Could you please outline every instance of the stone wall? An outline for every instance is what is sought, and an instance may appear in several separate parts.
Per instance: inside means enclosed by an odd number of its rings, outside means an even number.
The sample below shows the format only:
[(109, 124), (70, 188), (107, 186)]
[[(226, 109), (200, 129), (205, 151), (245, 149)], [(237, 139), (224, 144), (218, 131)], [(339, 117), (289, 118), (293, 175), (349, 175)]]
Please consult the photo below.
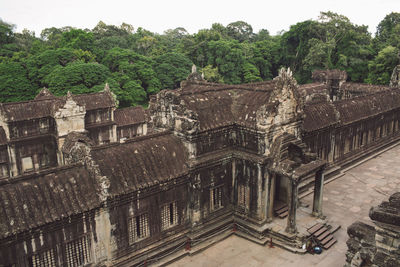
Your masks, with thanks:
[(357, 120), (347, 124), (329, 126), (324, 128), (303, 133), (303, 140), (319, 158), (326, 160), (331, 165), (338, 165), (349, 164), (361, 157), (369, 154), (384, 146), (399, 140), (400, 136), (400, 117), (399, 109), (395, 109), (372, 116)]
[[(99, 258), (96, 254), (98, 238), (95, 231), (96, 225), (94, 218), (94, 212), (82, 214), (64, 219), (56, 223), (37, 229), (33, 229), (30, 231), (6, 240), (2, 240), (0, 247), (0, 266), (19, 266), (23, 267), (34, 266), (35, 258), (46, 257), (47, 266), (67, 266), (67, 262), (70, 260), (67, 245), (73, 243), (83, 237), (87, 238), (87, 259), (94, 263), (98, 263)], [(97, 225), (98, 229), (102, 225)]]
[(371, 225), (360, 222), (353, 223), (348, 229), (349, 240), (347, 242), (348, 250), (346, 254), (346, 262), (345, 267), (367, 266), (376, 267), (391, 267), (400, 266), (400, 192), (394, 194), (390, 197), (388, 202), (382, 202), (379, 206), (371, 208), (369, 215), (373, 222), (373, 225)]
[[(114, 245), (112, 248), (112, 257), (117, 263), (119, 258), (128, 257), (130, 262), (134, 262), (154, 250), (160, 249), (159, 245), (153, 245), (156, 243), (165, 240), (164, 246), (168, 244), (166, 240), (178, 238), (183, 234), (189, 225), (189, 218), (188, 209), (189, 201), (187, 183), (187, 179), (179, 181), (169, 182), (155, 186), (146, 190), (134, 192), (121, 198), (116, 199), (110, 203), (109, 214), (109, 218), (112, 230), (111, 235)], [(138, 215), (144, 215), (147, 217), (149, 236), (134, 241), (130, 240), (130, 235), (133, 235), (129, 222), (131, 220), (135, 220)], [(176, 203), (177, 207), (177, 222), (172, 226), (167, 229), (161, 229), (162, 222), (161, 211), (162, 207), (171, 203)], [(102, 232), (103, 228), (98, 230)]]

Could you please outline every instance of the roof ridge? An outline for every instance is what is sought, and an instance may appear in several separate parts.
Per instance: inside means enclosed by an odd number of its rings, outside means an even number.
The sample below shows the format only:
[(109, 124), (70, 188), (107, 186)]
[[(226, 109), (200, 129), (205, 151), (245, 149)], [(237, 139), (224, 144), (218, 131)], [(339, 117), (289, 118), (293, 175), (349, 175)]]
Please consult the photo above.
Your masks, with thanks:
[(141, 109), (145, 110), (146, 109), (141, 106), (129, 106), (131, 107), (118, 108), (114, 111), (120, 111), (130, 109)]
[(392, 93), (398, 94), (400, 93), (398, 89), (396, 88), (387, 88), (387, 89), (379, 91), (374, 92), (367, 94), (356, 96), (352, 98), (338, 100), (333, 102), (333, 103), (337, 103), (337, 104), (349, 102), (356, 100), (365, 99), (371, 98), (373, 96), (377, 96), (385, 94)]
[(104, 145), (100, 145), (93, 147), (92, 148), (93, 151), (96, 151), (106, 149), (110, 147), (113, 147), (122, 146), (129, 143), (134, 143), (139, 142), (156, 137), (171, 135), (172, 133), (171, 131), (167, 130), (166, 131), (156, 132), (150, 133), (146, 135), (139, 136), (133, 137), (129, 139), (122, 143), (118, 143), (118, 142)]
[[(41, 102), (46, 101), (53, 102), (59, 100), (63, 100), (67, 97), (65, 95), (61, 96), (55, 96), (54, 94), (54, 98), (46, 99), (33, 99), (20, 101), (12, 102), (0, 102), (0, 105), (6, 105), (21, 104), (26, 103)], [(75, 97), (91, 95), (98, 94), (106, 94), (106, 92), (102, 91), (98, 91), (100, 92), (95, 92), (79, 94), (74, 94), (72, 95), (73, 99)]]
[(61, 97), (57, 97), (56, 95), (56, 98), (50, 99), (37, 99), (27, 100), (15, 102), (0, 102), (0, 105), (13, 105), (18, 104), (29, 103), (45, 101), (53, 102), (58, 100), (62, 100)]
[(328, 86), (324, 83), (320, 82), (313, 82), (311, 83), (303, 84), (299, 85), (299, 87), (303, 87), (310, 86), (314, 87), (319, 86)]
[[(101, 91), (95, 92), (86, 93), (80, 94), (72, 94), (73, 98), (75, 96), (83, 96), (97, 94), (107, 94), (109, 93), (102, 90)], [(64, 97), (66, 96), (62, 96), (60, 97)]]
[(70, 169), (83, 166), (83, 163), (73, 163), (75, 164), (62, 165), (48, 168), (40, 170), (37, 170), (33, 172), (24, 173), (17, 176), (10, 177), (1, 179), (0, 182), (0, 186), (3, 186), (9, 184), (16, 184), (20, 182), (24, 182), (53, 173), (56, 173)]

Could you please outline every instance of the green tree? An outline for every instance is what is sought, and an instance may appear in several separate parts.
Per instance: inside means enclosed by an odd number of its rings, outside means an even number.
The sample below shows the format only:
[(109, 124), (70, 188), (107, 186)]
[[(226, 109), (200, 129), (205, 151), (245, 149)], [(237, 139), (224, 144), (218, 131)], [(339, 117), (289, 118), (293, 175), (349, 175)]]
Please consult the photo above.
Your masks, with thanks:
[(36, 37), (35, 36), (35, 32), (31, 31), (27, 30), (29, 29), (25, 29), (21, 32), (23, 33), (17, 33), (13, 36), (15, 36), (15, 43), (20, 51), (31, 52), (32, 49), (34, 45), (35, 41), (38, 41)]
[(320, 30), (318, 26), (318, 22), (310, 20), (306, 20), (308, 21), (300, 22), (291, 26), (289, 31), (284, 33), (280, 39), (281, 55), (280, 65), (290, 67), (294, 72), (296, 78), (300, 83), (304, 83), (310, 80), (311, 76), (311, 70), (304, 67), (304, 58), (308, 55), (310, 48), (310, 44), (309, 40), (313, 38), (317, 38)]
[(0, 64), (0, 102), (11, 102), (27, 100), (32, 99), (36, 95), (37, 89), (28, 79), (27, 71), (21, 63), (17, 62), (5, 62)]
[(368, 64), (369, 72), (367, 81), (373, 84), (377, 84), (388, 85), (390, 81), (391, 75), (394, 68), (398, 62), (398, 49), (392, 46), (387, 46), (386, 48), (382, 49), (374, 59)]
[[(116, 92), (117, 95), (127, 97), (127, 92), (133, 93), (132, 89), (139, 91), (134, 93), (135, 97), (133, 98), (119, 99), (121, 106), (128, 105), (145, 104), (150, 94), (156, 93), (161, 89), (161, 84), (156, 73), (153, 69), (153, 61), (149, 58), (138, 54), (131, 50), (118, 48), (114, 48), (109, 50), (104, 58), (103, 63), (105, 65), (111, 70), (113, 79), (119, 84), (119, 93)], [(144, 99), (143, 96), (143, 91), (144, 93)]]
[(108, 51), (116, 47), (124, 49), (128, 49), (130, 47), (129, 43), (126, 38), (125, 38), (118, 36), (107, 36), (102, 38), (94, 40), (94, 48), (93, 50), (96, 57), (97, 61), (101, 62), (104, 58)]
[(226, 30), (228, 35), (232, 38), (240, 42), (246, 41), (250, 41), (253, 37), (253, 30), (251, 25), (243, 21), (237, 21), (227, 25)]
[(210, 30), (211, 31), (219, 35), (221, 37), (218, 39), (228, 39), (230, 38), (228, 34), (228, 29), (225, 27), (220, 23), (213, 23)]
[(366, 77), (366, 68), (368, 60), (372, 53), (369, 48), (371, 41), (371, 37), (367, 30), (367, 26), (362, 26), (354, 25), (347, 17), (331, 12), (321, 12), (319, 19), (319, 27), (320, 29), (318, 37), (310, 40), (310, 48), (309, 53), (306, 58), (305, 67), (311, 70), (322, 67), (328, 69), (338, 68), (346, 70), (349, 76), (352, 81), (362, 82)]
[[(353, 26), (348, 18), (342, 15), (337, 14), (332, 12), (321, 12), (319, 19), (321, 29), (319, 37), (320, 42), (312, 42), (311, 48), (313, 45), (321, 47), (321, 42), (325, 43), (324, 47), (325, 53), (324, 64), (327, 68), (331, 69), (335, 67), (334, 63), (335, 57), (334, 53), (339, 43), (346, 35), (351, 28)], [(310, 52), (314, 52), (316, 50), (311, 49)]]
[(252, 43), (252, 56), (249, 60), (252, 64), (256, 66), (260, 74), (261, 79), (266, 80), (271, 79), (276, 76), (280, 66), (281, 57), (280, 36), (274, 36), (267, 40), (259, 41)]
[(210, 82), (214, 82), (223, 83), (223, 79), (221, 75), (219, 73), (217, 68), (215, 66), (215, 68), (210, 65), (208, 65), (202, 69), (202, 73), (204, 74), (205, 81), (206, 80)]
[(158, 41), (155, 37), (151, 36), (145, 36), (136, 41), (136, 51), (141, 54), (144, 55), (148, 55), (148, 56), (152, 54), (154, 49), (157, 45)]
[(14, 26), (15, 25), (9, 24), (1, 20), (0, 21), (0, 45), (4, 45), (7, 44), (12, 43), (14, 39), (14, 35), (13, 30)]
[(122, 37), (126, 37), (133, 34), (134, 28), (131, 24), (122, 23), (119, 27), (114, 25), (108, 25), (103, 22), (104, 21), (99, 21), (99, 23), (93, 28), (91, 32), (93, 33), (95, 39), (100, 39), (106, 37), (115, 37), (117, 36)]
[(260, 77), (260, 73), (258, 69), (252, 64), (248, 62), (246, 62), (243, 66), (243, 82), (245, 83), (249, 83), (253, 82), (262, 81), (262, 80)]
[(84, 31), (85, 30), (77, 29), (71, 29), (70, 31), (64, 32), (62, 33), (60, 41), (60, 46), (69, 48), (80, 49), (88, 51), (93, 51), (94, 45), (94, 40), (93, 33)]
[(400, 13), (393, 12), (389, 14), (378, 24), (376, 34), (375, 33), (374, 46), (377, 52), (378, 51), (390, 45), (394, 47), (400, 48)]
[(282, 35), (283, 65), (290, 65), (295, 72), (295, 76), (301, 84), (310, 80), (312, 71), (319, 68), (331, 69), (338, 68), (346, 70), (353, 81), (363, 81), (366, 77), (365, 72), (367, 63), (371, 56), (371, 51), (369, 48), (371, 41), (371, 37), (367, 30), (366, 26), (353, 25), (347, 17), (331, 12), (321, 12), (318, 21), (306, 21), (291, 27), (290, 31)]
[(13, 31), (14, 25), (10, 24), (7, 23), (1, 20), (0, 21), (0, 58), (3, 57), (12, 57), (13, 53), (17, 51), (17, 47), (15, 43), (14, 42), (14, 35)]
[(54, 48), (58, 48), (60, 47), (60, 43), (62, 36), (63, 33), (71, 30), (73, 28), (68, 26), (67, 27), (59, 28), (54, 27), (48, 28), (43, 29), (40, 35), (40, 39), (45, 42), (48, 47), (54, 49)]
[[(65, 67), (69, 63), (82, 59), (79, 54), (81, 53), (71, 48), (59, 48), (54, 50), (46, 50), (43, 52), (36, 55), (30, 56), (27, 60), (28, 77), (37, 87), (41, 87), (45, 86), (44, 78), (48, 75), (57, 67)], [(82, 51), (82, 57), (86, 57), (85, 52)]]
[(133, 81), (131, 80), (124, 84), (122, 88), (124, 93), (124, 98), (121, 98), (121, 105), (130, 106), (132, 105), (143, 104), (145, 103), (147, 99), (147, 95), (145, 91), (141, 85), (139, 81)]
[(169, 51), (179, 52), (183, 51), (183, 45), (184, 39), (188, 39), (189, 35), (185, 28), (179, 27), (178, 28), (166, 30), (163, 35), (160, 36), (160, 40), (165, 49)]
[(372, 39), (370, 34), (367, 30), (367, 26), (354, 26), (349, 29), (346, 35), (342, 40), (337, 46), (337, 53), (335, 67), (340, 69), (344, 69), (348, 74), (350, 80), (354, 82), (364, 82), (368, 75), (368, 63), (373, 57), (374, 52), (371, 47), (371, 43)]
[(254, 41), (262, 41), (269, 40), (273, 37), (271, 37), (269, 31), (266, 29), (260, 29), (258, 33), (254, 35), (253, 40)]
[(242, 48), (237, 40), (220, 40), (218, 41), (212, 41), (208, 42), (208, 50), (207, 52), (208, 64), (218, 68), (218, 72), (222, 75), (224, 82), (228, 83), (237, 84), (242, 83), (242, 76), (243, 66), (245, 62), (245, 58), (243, 54)]
[(143, 28), (139, 27), (136, 31), (132, 36), (132, 38), (133, 42), (131, 47), (130, 48), (136, 52), (142, 55), (150, 56), (154, 57), (162, 54), (167, 51), (166, 50), (164, 45), (161, 40), (160, 36), (149, 31)]
[(332, 52), (335, 47), (334, 41), (330, 40), (326, 42), (316, 38), (311, 38), (309, 42), (310, 49), (307, 55), (304, 59), (304, 67), (311, 70), (318, 69), (329, 69), (333, 67), (331, 61), (331, 56)]
[(95, 92), (96, 90), (92, 88), (99, 84), (103, 84), (110, 75), (110, 73), (107, 67), (101, 64), (97, 63), (86, 63), (78, 61), (66, 65), (65, 67), (59, 66), (55, 67), (52, 72), (47, 75), (44, 79), (45, 86), (56, 95), (65, 95), (68, 90), (75, 94)]
[(200, 30), (195, 34), (194, 34), (192, 38), (187, 38), (183, 40), (184, 45), (183, 45), (185, 53), (197, 66), (203, 67), (208, 64), (208, 60), (209, 42), (221, 40), (225, 35), (226, 29), (220, 24), (213, 24), (213, 29), (204, 29)]
[(160, 56), (156, 57), (155, 60), (154, 69), (161, 83), (162, 89), (174, 89), (179, 87), (181, 81), (187, 78), (190, 73), (193, 64), (184, 54), (170, 52)]
[(92, 31), (94, 39), (94, 53), (96, 56), (98, 61), (101, 62), (109, 49), (116, 47), (127, 49), (132, 47), (134, 43), (133, 33), (134, 29), (133, 26), (122, 22), (121, 26), (107, 25), (101, 21), (95, 26)]

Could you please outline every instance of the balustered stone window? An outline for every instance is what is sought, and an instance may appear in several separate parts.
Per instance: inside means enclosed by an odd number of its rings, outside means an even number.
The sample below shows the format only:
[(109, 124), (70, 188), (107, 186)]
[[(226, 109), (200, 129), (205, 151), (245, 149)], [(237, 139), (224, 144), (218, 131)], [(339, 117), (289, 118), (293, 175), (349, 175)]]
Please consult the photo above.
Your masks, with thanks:
[(177, 202), (175, 201), (161, 207), (161, 229), (164, 230), (169, 228), (178, 224), (178, 219)]
[(129, 218), (128, 222), (128, 226), (129, 242), (130, 245), (140, 240), (150, 236), (150, 232), (148, 220), (148, 213)]
[(80, 238), (74, 240), (66, 244), (66, 265), (69, 267), (75, 267), (82, 266), (91, 262), (91, 246), (90, 237), (87, 235)]
[(56, 254), (54, 249), (50, 249), (36, 254), (31, 257), (30, 260), (30, 266), (33, 267), (55, 267), (57, 266), (56, 261), (56, 257), (55, 259)]
[(238, 206), (247, 210), (249, 209), (250, 199), (250, 191), (248, 186), (241, 184), (239, 184), (238, 187), (238, 200), (237, 202)]
[(213, 211), (219, 209), (223, 207), (222, 201), (223, 191), (223, 185), (221, 185), (210, 189), (210, 210)]

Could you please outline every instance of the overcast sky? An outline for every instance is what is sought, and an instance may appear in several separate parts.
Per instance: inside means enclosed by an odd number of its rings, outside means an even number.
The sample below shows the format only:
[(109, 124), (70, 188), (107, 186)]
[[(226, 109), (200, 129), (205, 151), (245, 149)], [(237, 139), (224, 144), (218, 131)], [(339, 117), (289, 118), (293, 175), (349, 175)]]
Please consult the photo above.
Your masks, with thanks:
[(400, 12), (400, 0), (275, 0), (271, 1), (267, 0), (262, 1), (248, 0), (200, 0), (195, 1), (181, 0), (90, 0), (0, 0), (0, 18), (5, 21), (16, 25), (18, 33), (25, 28), (35, 31), (38, 37), (44, 28), (69, 26), (92, 29), (101, 20), (108, 24), (119, 25), (123, 22), (133, 25), (135, 29), (142, 27), (151, 31), (161, 33), (165, 30), (183, 26), (189, 33), (196, 33), (199, 29), (210, 28), (213, 22), (220, 22), (225, 26), (231, 22), (242, 20), (252, 25), (255, 32), (263, 28), (274, 34), (282, 30), (288, 30), (291, 25), (309, 19), (317, 19), (320, 11), (332, 11), (346, 16), (354, 23), (360, 25), (368, 25), (370, 33), (375, 33), (377, 24), (388, 14), (392, 12)]

